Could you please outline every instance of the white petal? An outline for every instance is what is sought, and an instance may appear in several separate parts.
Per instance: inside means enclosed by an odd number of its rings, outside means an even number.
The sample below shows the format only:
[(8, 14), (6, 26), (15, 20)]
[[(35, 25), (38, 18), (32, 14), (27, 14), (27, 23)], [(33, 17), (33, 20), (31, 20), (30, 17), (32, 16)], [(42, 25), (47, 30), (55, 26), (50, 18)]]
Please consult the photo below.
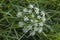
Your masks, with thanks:
[(28, 29), (31, 30), (32, 29), (32, 25), (27, 26)]
[(41, 11), (41, 13), (44, 17), (45, 16), (45, 12), (43, 11)]
[(46, 18), (44, 17), (42, 17), (42, 21), (45, 22), (46, 20)]
[(43, 26), (43, 22), (41, 22), (40, 21), (39, 26)]
[(28, 10), (29, 9), (25, 8), (24, 7), (23, 12), (28, 12)]
[(34, 23), (38, 22), (38, 20), (35, 20)]
[(41, 17), (42, 16), (37, 16), (37, 19), (40, 19)]
[(34, 36), (35, 35), (35, 31), (32, 31), (30, 34), (30, 36)]
[(41, 26), (38, 31), (38, 33), (40, 33), (44, 30), (43, 29)]
[(38, 26), (38, 23), (34, 23), (34, 26)]
[(34, 18), (34, 14), (32, 14), (33, 19)]
[(23, 28), (23, 32), (26, 33), (28, 32), (28, 29), (27, 28)]
[(24, 21), (28, 21), (29, 19), (29, 18), (25, 16), (24, 19)]
[(31, 19), (30, 21), (33, 22), (35, 21)]
[(29, 8), (33, 8), (34, 6), (30, 4), (29, 7)]
[(23, 27), (24, 23), (23, 22), (19, 22), (19, 26), (22, 27)]
[(37, 7), (33, 8), (36, 10), (39, 10), (39, 8)]
[(35, 9), (36, 14), (39, 14), (39, 8), (35, 7), (34, 9)]
[(22, 12), (18, 12), (17, 14), (17, 18), (18, 17), (22, 16)]
[(34, 31), (38, 31), (38, 28), (36, 27), (34, 27)]
[(30, 13), (28, 14), (32, 13), (32, 10), (27, 11)]

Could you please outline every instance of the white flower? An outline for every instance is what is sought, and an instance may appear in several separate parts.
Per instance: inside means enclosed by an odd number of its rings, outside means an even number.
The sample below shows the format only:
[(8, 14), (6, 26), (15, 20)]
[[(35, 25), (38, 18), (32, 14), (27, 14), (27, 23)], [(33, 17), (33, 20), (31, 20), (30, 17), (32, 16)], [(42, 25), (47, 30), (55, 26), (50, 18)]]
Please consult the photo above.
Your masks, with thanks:
[(45, 16), (45, 12), (43, 11), (41, 11), (42, 17), (42, 21), (45, 22), (46, 20)]
[(44, 17), (42, 17), (42, 21), (45, 22), (46, 20), (46, 18)]
[(36, 23), (34, 23), (34, 26), (38, 26), (38, 24)]
[(35, 10), (36, 14), (39, 14), (39, 11), (37, 10)]
[(45, 12), (43, 11), (41, 11), (41, 13), (44, 17), (45, 16)]
[(31, 30), (32, 29), (32, 25), (28, 25), (27, 28), (27, 29)]
[(24, 19), (24, 21), (28, 21), (29, 19), (29, 18), (25, 16)]
[(30, 15), (34, 18), (34, 14)]
[(37, 16), (37, 19), (40, 19), (41, 17), (42, 16)]
[(24, 7), (23, 12), (28, 12), (28, 10), (29, 9), (25, 8)]
[(44, 30), (43, 29), (41, 26), (38, 31), (38, 33), (40, 33)]
[(18, 17), (22, 16), (22, 12), (18, 12), (17, 14), (17, 18)]
[(39, 14), (39, 8), (35, 7), (34, 9), (35, 9), (36, 14)]
[(39, 11), (39, 8), (35, 7), (34, 8), (34, 9)]
[(30, 36), (34, 36), (35, 35), (35, 31), (31, 31), (33, 32), (30, 32)]
[(34, 26), (38, 26), (38, 23), (34, 23)]
[(29, 7), (30, 8), (32, 9), (34, 6), (30, 4)]
[(31, 19), (30, 21), (33, 22), (35, 21)]
[(34, 20), (34, 23), (37, 23), (38, 21), (39, 20)]
[(24, 23), (25, 22), (19, 22), (19, 26), (22, 27), (23, 27)]
[(23, 32), (26, 33), (29, 31), (27, 28), (23, 28)]
[(30, 13), (28, 14), (32, 13), (32, 10), (27, 11)]
[(34, 27), (34, 31), (38, 31), (38, 28), (36, 27)]
[(43, 22), (41, 22), (40, 21), (39, 26), (43, 26)]

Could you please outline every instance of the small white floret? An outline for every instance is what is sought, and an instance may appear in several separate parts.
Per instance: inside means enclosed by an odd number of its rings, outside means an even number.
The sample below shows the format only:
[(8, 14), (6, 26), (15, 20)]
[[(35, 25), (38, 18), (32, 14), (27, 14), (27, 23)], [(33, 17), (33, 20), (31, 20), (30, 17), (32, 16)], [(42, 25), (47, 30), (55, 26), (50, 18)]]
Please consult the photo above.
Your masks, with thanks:
[(27, 28), (23, 28), (23, 32), (26, 33), (28, 32), (28, 29)]
[(28, 10), (29, 9), (25, 8), (24, 7), (23, 12), (28, 12)]
[(35, 7), (34, 9), (39, 11), (39, 8)]
[(40, 33), (44, 30), (43, 29), (41, 26), (38, 31), (38, 33)]
[(45, 16), (45, 12), (43, 11), (41, 11), (41, 13), (44, 17)]
[(34, 9), (35, 9), (36, 14), (39, 14), (39, 8), (35, 7)]
[(42, 16), (37, 16), (37, 19), (40, 19), (41, 17)]
[(33, 19), (34, 18), (34, 14), (32, 14)]
[(35, 31), (32, 31), (30, 34), (30, 36), (34, 36), (35, 35)]
[(35, 10), (36, 14), (38, 15), (39, 14), (39, 10)]
[(27, 11), (30, 13), (28, 14), (32, 13), (32, 10)]
[(46, 20), (46, 18), (44, 17), (42, 17), (42, 21), (45, 22)]
[(32, 29), (32, 25), (28, 25), (27, 27), (30, 31)]
[(28, 21), (29, 19), (29, 18), (25, 16), (24, 19), (24, 21)]
[(34, 6), (30, 4), (29, 7), (29, 8), (33, 8)]
[(43, 26), (43, 22), (41, 22), (40, 21), (39, 26)]
[(38, 31), (39, 28), (35, 27), (34, 26), (34, 31)]
[(22, 12), (18, 12), (17, 15), (17, 17), (21, 17), (22, 16)]
[(38, 23), (34, 23), (34, 26), (38, 26)]
[(22, 27), (23, 27), (24, 23), (25, 22), (19, 22), (19, 26)]
[(35, 21), (31, 19), (30, 21), (33, 22)]

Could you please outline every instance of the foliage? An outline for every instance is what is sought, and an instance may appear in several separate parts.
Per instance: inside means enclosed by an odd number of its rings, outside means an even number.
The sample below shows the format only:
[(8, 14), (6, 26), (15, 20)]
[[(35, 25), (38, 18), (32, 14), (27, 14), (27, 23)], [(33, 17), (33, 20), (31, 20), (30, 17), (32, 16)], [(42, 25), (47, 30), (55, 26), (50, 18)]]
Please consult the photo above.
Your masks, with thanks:
[[(60, 0), (0, 0), (0, 40), (60, 40)], [(29, 5), (30, 4), (35, 4), (38, 8), (39, 6), (40, 10), (44, 10), (46, 14), (45, 17), (46, 15), (46, 21), (43, 27), (43, 32), (41, 33), (37, 33), (36, 31), (36, 35), (32, 36), (28, 36), (29, 34), (29, 32), (25, 33), (23, 33), (22, 28), (18, 26), (19, 18), (18, 20), (16, 16), (19, 11), (21, 11)]]

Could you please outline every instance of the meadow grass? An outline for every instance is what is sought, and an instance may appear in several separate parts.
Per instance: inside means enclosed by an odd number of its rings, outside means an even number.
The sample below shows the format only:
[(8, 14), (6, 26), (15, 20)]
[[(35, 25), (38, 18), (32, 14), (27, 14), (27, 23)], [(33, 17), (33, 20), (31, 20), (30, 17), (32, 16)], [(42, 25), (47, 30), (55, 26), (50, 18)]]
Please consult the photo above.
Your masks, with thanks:
[[(0, 0), (0, 40), (60, 40), (60, 0)], [(21, 30), (24, 28), (19, 27), (18, 23), (21, 19), (20, 19), (16, 16), (18, 12), (22, 11), (20, 12), (22, 12), (24, 8), (27, 8), (28, 6), (29, 5), (32, 4), (36, 5), (36, 7), (38, 7), (40, 11), (44, 11), (45, 13), (46, 20), (44, 25), (43, 26), (43, 32), (40, 33), (36, 32), (34, 36), (27, 36), (29, 35), (29, 31), (25, 33)], [(26, 27), (28, 24), (25, 25), (25, 26)], [(22, 18), (24, 16), (23, 14)], [(33, 12), (32, 11), (32, 13), (33, 13)], [(24, 20), (22, 20), (22, 21), (23, 21)]]

